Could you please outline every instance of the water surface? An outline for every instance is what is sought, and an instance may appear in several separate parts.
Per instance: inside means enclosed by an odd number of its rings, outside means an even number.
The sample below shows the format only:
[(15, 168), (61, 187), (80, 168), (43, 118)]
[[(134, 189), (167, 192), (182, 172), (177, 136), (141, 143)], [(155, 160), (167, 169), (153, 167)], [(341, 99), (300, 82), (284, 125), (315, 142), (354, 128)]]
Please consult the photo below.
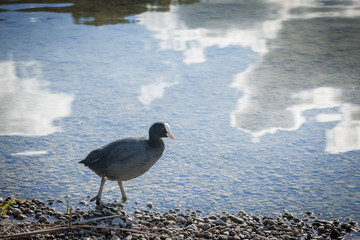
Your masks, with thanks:
[[(309, 210), (331, 217), (360, 219), (360, 25), (360, 1), (250, 1), (186, 1), (154, 3), (150, 1), (52, 1), (39, 1), (30, 4), (25, 1), (2, 1), (0, 7), (0, 79), (1, 83), (0, 98), (0, 185), (1, 195), (18, 194), (26, 198), (57, 199), (69, 194), (75, 202), (88, 195), (95, 195), (101, 180), (88, 169), (77, 163), (92, 150), (118, 138), (130, 136), (146, 136), (149, 125), (160, 120), (170, 124), (177, 141), (166, 141), (167, 146), (163, 157), (149, 172), (139, 178), (123, 183), (129, 199), (126, 208), (143, 207), (150, 201), (159, 209), (178, 207), (211, 211), (248, 212), (266, 214), (278, 213), (284, 209), (299, 214)], [(103, 197), (108, 201), (121, 198), (120, 192), (116, 183), (107, 182)]]

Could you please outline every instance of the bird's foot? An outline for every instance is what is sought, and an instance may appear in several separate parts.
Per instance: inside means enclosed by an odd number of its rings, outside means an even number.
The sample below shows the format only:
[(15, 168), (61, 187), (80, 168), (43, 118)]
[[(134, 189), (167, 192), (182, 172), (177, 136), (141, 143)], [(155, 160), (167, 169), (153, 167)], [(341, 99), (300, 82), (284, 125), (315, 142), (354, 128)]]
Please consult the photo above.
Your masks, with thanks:
[(121, 208), (121, 210), (124, 206), (123, 203), (118, 201), (114, 201), (114, 202), (108, 204), (107, 206), (108, 206), (114, 209)]
[(122, 203), (124, 204), (127, 200), (127, 198), (125, 197), (122, 198)]
[(109, 209), (110, 207), (106, 204), (97, 196), (94, 197), (89, 201), (92, 202), (96, 200), (96, 204), (98, 208), (98, 206)]

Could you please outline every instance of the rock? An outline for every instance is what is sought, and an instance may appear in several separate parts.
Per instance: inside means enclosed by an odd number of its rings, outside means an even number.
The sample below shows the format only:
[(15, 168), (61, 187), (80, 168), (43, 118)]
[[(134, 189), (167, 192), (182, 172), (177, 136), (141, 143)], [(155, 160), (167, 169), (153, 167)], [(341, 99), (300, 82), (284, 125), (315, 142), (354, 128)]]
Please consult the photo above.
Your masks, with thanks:
[(211, 224), (207, 223), (204, 223), (202, 227), (203, 230), (207, 230), (211, 228)]
[(176, 221), (176, 217), (170, 214), (168, 214), (164, 217), (168, 220)]
[(341, 235), (339, 231), (335, 229), (334, 229), (332, 230), (331, 231), (330, 236), (332, 239), (336, 239), (340, 237)]
[(227, 217), (223, 216), (219, 218), (221, 219), (219, 220), (221, 220), (225, 222), (227, 221)]
[(349, 224), (354, 227), (355, 226), (357, 225), (357, 222), (353, 221), (350, 221)]
[(204, 235), (205, 238), (208, 239), (212, 238), (212, 233), (210, 232), (205, 232)]
[(217, 225), (223, 225), (223, 226), (227, 224), (222, 220), (218, 219), (216, 220), (214, 220), (213, 223)]
[(233, 215), (229, 215), (229, 217), (228, 215), (229, 219), (236, 223), (240, 223), (240, 224), (244, 222), (244, 220)]
[(61, 216), (62, 218), (62, 216), (61, 212), (56, 212), (55, 215), (55, 216), (58, 220)]
[(309, 216), (313, 214), (313, 212), (309, 211), (308, 211), (304, 213), (308, 216)]
[(188, 232), (189, 231), (194, 232), (198, 230), (197, 226), (193, 224), (190, 225), (185, 228)]
[(12, 214), (16, 219), (18, 215), (22, 214), (21, 210), (17, 208), (13, 208), (12, 210)]
[(116, 226), (122, 225), (124, 222), (121, 218), (114, 218), (112, 221), (111, 225)]
[(226, 235), (219, 235), (219, 238), (217, 239), (222, 240), (228, 240), (228, 236)]
[(40, 212), (36, 212), (35, 214), (35, 218), (38, 219), (39, 219), (40, 216), (42, 216), (42, 213)]
[(38, 218), (38, 222), (40, 223), (44, 223), (48, 221), (48, 220), (45, 216), (41, 216)]
[(176, 219), (176, 222), (181, 224), (185, 224), (186, 223), (186, 219), (184, 217), (180, 216), (179, 215)]
[[(128, 216), (126, 212), (115, 207), (108, 209), (102, 208), (83, 210), (75, 206), (76, 210), (72, 214), (74, 222), (85, 219), (100, 217), (116, 214), (120, 214), (120, 217), (112, 218), (105, 218), (93, 224), (126, 228), (158, 234), (165, 237), (151, 237), (150, 239), (158, 240), (176, 236), (176, 239), (182, 240), (189, 239), (209, 239), (232, 240), (248, 239), (259, 240), (267, 239), (271, 240), (280, 239), (294, 240), (299, 239), (341, 239), (346, 236), (347, 232), (354, 231), (358, 231), (357, 222), (350, 219), (347, 223), (339, 220), (330, 221), (317, 219), (312, 222), (305, 222), (286, 212), (282, 215), (273, 218), (268, 216), (251, 215), (244, 212), (239, 212), (239, 215), (232, 215), (222, 211), (223, 216), (211, 212), (204, 217), (197, 213), (201, 211), (188, 211), (183, 213), (175, 210), (170, 210), (164, 214), (147, 210), (134, 210), (134, 217)], [(50, 208), (40, 200), (26, 201), (16, 201), (16, 202), (18, 206), (14, 205), (9, 209), (9, 213), (15, 218), (10, 220), (16, 223), (9, 233), (35, 231), (44, 227), (33, 224), (33, 217), (26, 219), (26, 215), (31, 215), (37, 218), (39, 223), (47, 223), (50, 221), (60, 225), (68, 224), (69, 214), (64, 212), (56, 212), (54, 208)], [(112, 240), (125, 239), (129, 240), (136, 239), (142, 240), (149, 239), (146, 235), (132, 232), (125, 232), (113, 229), (94, 229), (92, 231), (103, 234), (104, 238)], [(82, 230), (80, 231), (69, 231), (58, 233), (50, 233), (42, 235), (44, 239), (99, 239)], [(0, 219), (0, 224), (7, 223), (8, 219)]]
[(22, 220), (26, 218), (26, 215), (22, 214), (19, 214), (17, 217), (17, 219)]
[(322, 232), (326, 231), (325, 230), (325, 226), (319, 226), (318, 229), (319, 233), (322, 234)]
[(210, 218), (209, 219), (213, 220), (217, 220), (218, 218), (216, 216), (212, 215), (208, 217)]

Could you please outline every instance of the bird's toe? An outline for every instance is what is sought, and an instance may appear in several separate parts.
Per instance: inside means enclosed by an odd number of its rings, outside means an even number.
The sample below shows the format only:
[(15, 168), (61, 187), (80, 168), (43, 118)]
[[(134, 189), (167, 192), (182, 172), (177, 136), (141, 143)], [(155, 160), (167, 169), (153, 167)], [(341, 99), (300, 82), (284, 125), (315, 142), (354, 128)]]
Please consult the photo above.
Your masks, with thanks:
[(104, 208), (112, 208), (110, 207), (105, 203), (101, 200), (99, 199), (97, 199), (96, 204), (98, 206), (100, 206)]

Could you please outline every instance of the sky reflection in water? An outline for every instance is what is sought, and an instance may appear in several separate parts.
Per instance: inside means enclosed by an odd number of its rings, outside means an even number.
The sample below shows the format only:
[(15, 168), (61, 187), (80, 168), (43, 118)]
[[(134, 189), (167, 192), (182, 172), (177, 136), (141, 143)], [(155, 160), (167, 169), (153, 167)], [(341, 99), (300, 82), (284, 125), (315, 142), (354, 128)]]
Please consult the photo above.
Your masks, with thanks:
[[(98, 176), (76, 163), (91, 150), (120, 137), (145, 135), (151, 123), (158, 120), (168, 120), (178, 141), (168, 144), (164, 157), (150, 172), (139, 178), (125, 183), (130, 198), (129, 207), (143, 207), (142, 203), (152, 200), (159, 209), (179, 205), (188, 208), (215, 209), (233, 211), (241, 209), (271, 213), (285, 208), (297, 212), (312, 210), (339, 217), (359, 218), (360, 194), (359, 177), (360, 122), (359, 75), (360, 3), (356, 1), (328, 5), (314, 1), (252, 1), (248, 3), (236, 1), (207, 1), (203, 3), (150, 5), (137, 3), (127, 8), (115, 1), (99, 6), (103, 11), (94, 11), (77, 2), (53, 6), (39, 0), (39, 4), (16, 4), (10, 2), (0, 8), (19, 11), (4, 11), (0, 13), (0, 29), (8, 38), (1, 38), (1, 103), (0, 112), (1, 156), (0, 189), (3, 194), (18, 193), (27, 197), (56, 198), (60, 195), (71, 194), (76, 198), (96, 193), (99, 182)], [(107, 183), (104, 195), (110, 200), (119, 198), (120, 193), (115, 184)]]
[[(52, 134), (61, 129), (53, 125), (53, 121), (70, 115), (71, 111), (71, 105), (73, 98), (71, 95), (62, 93), (53, 93), (47, 89), (48, 83), (40, 79), (41, 75), (40, 64), (35, 62), (19, 62), (10, 61), (0, 63), (1, 78), (0, 79), (1, 84), (0, 97), (1, 104), (0, 109), (1, 114), (0, 131), (0, 135), (40, 136)], [(27, 77), (22, 77), (16, 76), (18, 72)]]

